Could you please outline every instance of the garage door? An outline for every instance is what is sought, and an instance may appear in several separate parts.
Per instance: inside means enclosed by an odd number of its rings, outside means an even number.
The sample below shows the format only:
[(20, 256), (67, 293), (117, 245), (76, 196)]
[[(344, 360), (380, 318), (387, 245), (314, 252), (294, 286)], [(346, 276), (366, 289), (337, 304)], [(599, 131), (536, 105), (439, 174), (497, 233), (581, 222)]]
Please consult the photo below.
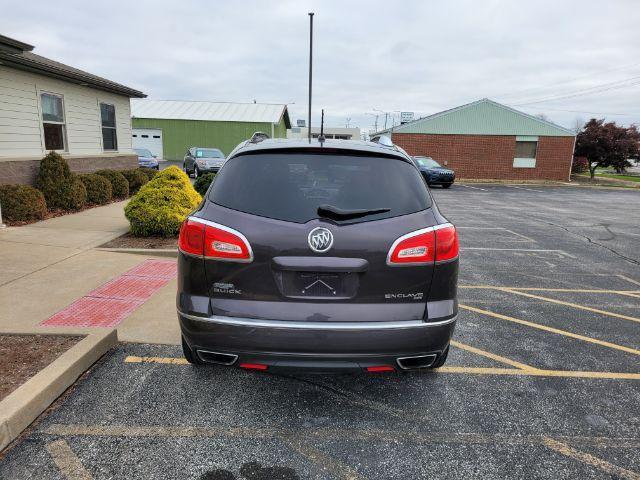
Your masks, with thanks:
[(162, 129), (134, 129), (132, 134), (133, 136), (132, 143), (134, 148), (145, 148), (149, 150), (159, 159), (163, 159), (163, 154)]

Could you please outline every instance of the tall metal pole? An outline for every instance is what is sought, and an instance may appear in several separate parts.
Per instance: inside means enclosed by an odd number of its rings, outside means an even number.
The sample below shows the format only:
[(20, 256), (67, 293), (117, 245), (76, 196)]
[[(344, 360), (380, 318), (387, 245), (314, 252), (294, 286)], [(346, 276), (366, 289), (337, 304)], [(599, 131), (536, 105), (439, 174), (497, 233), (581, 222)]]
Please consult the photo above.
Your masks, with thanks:
[(310, 11), (309, 15), (310, 21), (310, 32), (309, 55), (309, 82), (308, 105), (308, 140), (310, 144), (311, 142), (312, 135), (311, 130), (311, 119), (312, 97), (312, 67), (313, 45), (313, 19), (314, 13)]

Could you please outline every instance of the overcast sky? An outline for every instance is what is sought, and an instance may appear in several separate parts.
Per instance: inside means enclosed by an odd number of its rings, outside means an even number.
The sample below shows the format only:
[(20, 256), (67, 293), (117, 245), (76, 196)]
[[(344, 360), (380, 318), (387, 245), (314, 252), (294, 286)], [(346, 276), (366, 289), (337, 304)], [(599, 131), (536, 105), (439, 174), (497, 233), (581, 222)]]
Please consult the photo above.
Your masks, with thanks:
[[(0, 33), (34, 45), (36, 53), (144, 91), (150, 98), (246, 102), (289, 103), (292, 121), (307, 116), (308, 11), (314, 11), (314, 122), (317, 126), (320, 108), (325, 108), (329, 126), (343, 126), (350, 117), (352, 125), (373, 128), (375, 109), (388, 112), (413, 111), (419, 117), (486, 97), (536, 115), (540, 113), (559, 124), (572, 128), (578, 118), (605, 117), (623, 124), (640, 123), (640, 1), (594, 1), (384, 1), (186, 1), (32, 1), (0, 0)], [(384, 113), (377, 124), (383, 127)]]

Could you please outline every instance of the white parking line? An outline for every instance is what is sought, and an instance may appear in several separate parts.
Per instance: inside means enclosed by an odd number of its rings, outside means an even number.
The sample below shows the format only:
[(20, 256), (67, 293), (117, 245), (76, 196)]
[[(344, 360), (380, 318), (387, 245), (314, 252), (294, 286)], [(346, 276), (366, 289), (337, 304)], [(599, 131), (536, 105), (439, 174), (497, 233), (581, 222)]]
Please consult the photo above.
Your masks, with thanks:
[(461, 186), (462, 187), (474, 189), (484, 191), (488, 191), (488, 190), (478, 187), (476, 187), (468, 185), (458, 183), (457, 185)]
[(519, 189), (536, 192), (541, 193), (546, 193), (545, 191), (528, 188), (512, 185), (503, 185), (506, 187)]
[(494, 251), (505, 251), (528, 252), (549, 252), (558, 253), (567, 257), (576, 259), (576, 257), (562, 250), (546, 249), (530, 249), (508, 248), (501, 248), (479, 247), (464, 247), (460, 250), (464, 251), (467, 250)]

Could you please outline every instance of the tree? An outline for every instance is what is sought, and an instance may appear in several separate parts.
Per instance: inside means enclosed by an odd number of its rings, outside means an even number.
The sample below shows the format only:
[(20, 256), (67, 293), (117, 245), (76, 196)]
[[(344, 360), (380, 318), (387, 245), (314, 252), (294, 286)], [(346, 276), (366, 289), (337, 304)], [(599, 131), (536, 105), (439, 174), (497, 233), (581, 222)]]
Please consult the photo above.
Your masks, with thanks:
[(631, 166), (630, 160), (640, 160), (640, 133), (635, 125), (628, 127), (617, 126), (615, 122), (605, 123), (604, 119), (591, 119), (576, 136), (574, 156), (582, 156), (587, 158), (591, 179), (593, 179), (597, 167), (613, 167), (619, 173), (624, 172), (626, 168)]

